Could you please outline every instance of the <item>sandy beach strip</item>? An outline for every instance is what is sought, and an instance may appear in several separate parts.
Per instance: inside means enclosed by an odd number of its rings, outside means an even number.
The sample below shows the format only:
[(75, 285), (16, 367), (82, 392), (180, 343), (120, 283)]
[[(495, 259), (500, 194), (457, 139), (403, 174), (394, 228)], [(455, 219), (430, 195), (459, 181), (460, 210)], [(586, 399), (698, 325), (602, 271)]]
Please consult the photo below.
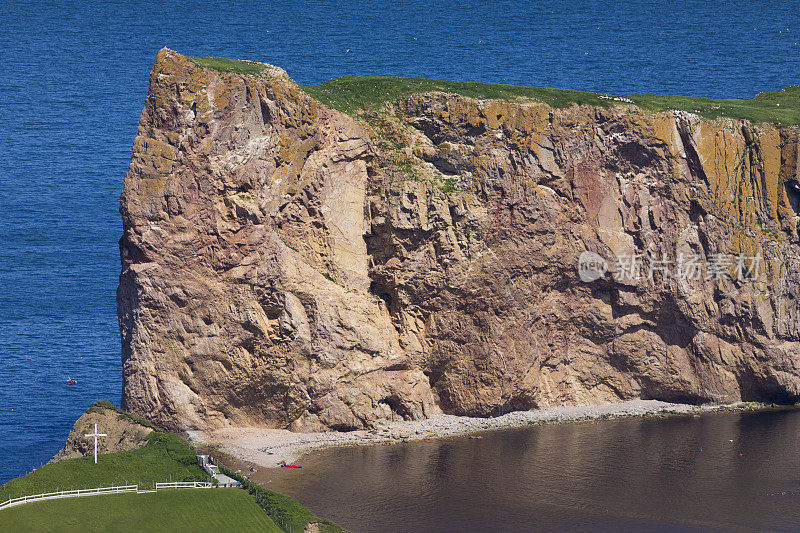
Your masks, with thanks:
[(532, 411), (518, 411), (492, 418), (479, 418), (440, 414), (424, 420), (412, 421), (384, 421), (374, 429), (345, 432), (296, 433), (286, 430), (249, 427), (219, 429), (210, 432), (192, 431), (187, 432), (190, 441), (200, 444), (217, 446), (224, 453), (241, 460), (268, 468), (277, 468), (284, 461), (291, 463), (297, 462), (304, 453), (316, 449), (333, 446), (384, 444), (471, 435), (484, 431), (521, 427), (540, 424), (574, 422), (629, 417), (687, 414), (698, 414), (724, 410), (757, 410), (770, 407), (763, 404), (742, 403), (717, 405), (709, 404), (700, 406), (670, 403), (653, 400), (633, 400), (618, 403), (590, 406), (564, 406)]

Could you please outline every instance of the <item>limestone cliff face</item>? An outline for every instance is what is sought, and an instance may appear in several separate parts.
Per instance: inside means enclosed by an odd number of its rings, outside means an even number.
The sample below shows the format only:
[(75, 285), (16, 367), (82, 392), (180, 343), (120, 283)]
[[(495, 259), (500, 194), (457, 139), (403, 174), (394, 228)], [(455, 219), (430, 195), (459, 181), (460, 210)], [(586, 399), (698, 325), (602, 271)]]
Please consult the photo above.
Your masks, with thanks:
[[(711, 123), (681, 112), (646, 113), (633, 107), (553, 109), (541, 103), (482, 101), (444, 93), (417, 94), (359, 119), (329, 109), (306, 94), (280, 70), (271, 66), (255, 77), (207, 70), (166, 48), (158, 54), (121, 202), (124, 229), (118, 309), (123, 349), (123, 408), (173, 429), (258, 425), (304, 430), (361, 428), (390, 417), (421, 418), (437, 412), (489, 416), (512, 410), (646, 398), (676, 401), (793, 400), (800, 396), (800, 251), (797, 232), (798, 130), (721, 119)], [(762, 255), (757, 279), (684, 279), (661, 272), (617, 281), (611, 273), (591, 283), (580, 281), (576, 267), (580, 253), (590, 250), (613, 263), (635, 253), (669, 259), (692, 255), (709, 264), (719, 254)]]

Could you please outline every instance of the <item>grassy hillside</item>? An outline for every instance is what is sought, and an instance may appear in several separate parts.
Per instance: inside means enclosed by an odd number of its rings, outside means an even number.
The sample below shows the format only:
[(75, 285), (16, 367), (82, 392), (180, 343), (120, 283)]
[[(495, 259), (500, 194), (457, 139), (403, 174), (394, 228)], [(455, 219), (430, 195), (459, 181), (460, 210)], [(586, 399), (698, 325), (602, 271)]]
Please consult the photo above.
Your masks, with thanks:
[(254, 499), (259, 506), (265, 510), (270, 517), (286, 531), (303, 531), (311, 523), (316, 523), (319, 533), (339, 533), (344, 531), (341, 527), (327, 520), (316, 516), (307, 508), (298, 502), (288, 497), (264, 488), (223, 467), (222, 472), (240, 482), (242, 486)]
[(177, 531), (206, 532), (232, 531), (241, 532), (278, 532), (282, 531), (256, 503), (248, 493), (239, 489), (187, 489), (145, 494), (122, 494), (58, 500), (32, 503), (0, 511), (0, 532), (21, 532), (25, 531), (48, 532), (148, 532)]
[(106, 400), (98, 400), (85, 412), (89, 413), (96, 412), (101, 412), (106, 409), (111, 410), (117, 413), (119, 417), (126, 419), (132, 422), (149, 428), (159, 432), (166, 432), (162, 428), (143, 418), (129, 413), (115, 406)]
[[(652, 111), (675, 110), (687, 111), (711, 119), (722, 117), (772, 123), (785, 126), (800, 124), (800, 85), (788, 87), (778, 92), (761, 93), (752, 99), (735, 99), (719, 100), (687, 96), (643, 95), (636, 94), (615, 100), (607, 95), (583, 91), (497, 84), (438, 80), (409, 77), (383, 76), (344, 76), (319, 85), (301, 87), (310, 95), (328, 106), (349, 114), (376, 108), (387, 102), (413, 94), (434, 91), (443, 91), (481, 99), (529, 100), (541, 102), (558, 108), (577, 103), (605, 107), (612, 105), (634, 104), (643, 109)], [(250, 61), (236, 60), (215, 57), (187, 58), (202, 67), (224, 72), (252, 75), (260, 74), (267, 65)]]
[[(334, 524), (315, 516), (310, 510), (288, 497), (260, 488), (237, 475), (231, 474), (244, 483), (244, 489), (187, 489), (180, 491), (160, 491), (154, 494), (128, 494), (95, 496), (30, 503), (0, 511), (0, 532), (11, 531), (272, 531), (302, 532), (309, 523), (318, 523), (318, 531), (334, 533), (344, 531)], [(99, 455), (97, 464), (89, 457), (58, 461), (0, 486), (0, 502), (22, 495), (103, 486), (139, 484), (140, 489), (154, 488), (155, 482), (174, 481), (209, 481), (209, 477), (197, 464), (195, 450), (180, 436), (162, 431), (151, 425), (155, 430), (148, 438), (148, 443), (139, 449)], [(98, 402), (92, 409), (107, 408), (106, 402)], [(132, 416), (113, 408), (123, 416)]]
[(0, 502), (21, 495), (36, 493), (114, 485), (139, 483), (141, 489), (152, 487), (155, 482), (174, 481), (209, 481), (208, 475), (196, 464), (196, 455), (185, 440), (176, 435), (167, 433), (152, 433), (147, 446), (134, 450), (100, 455), (98, 464), (94, 465), (92, 457), (65, 460), (46, 465), (26, 476), (12, 480), (0, 487)]

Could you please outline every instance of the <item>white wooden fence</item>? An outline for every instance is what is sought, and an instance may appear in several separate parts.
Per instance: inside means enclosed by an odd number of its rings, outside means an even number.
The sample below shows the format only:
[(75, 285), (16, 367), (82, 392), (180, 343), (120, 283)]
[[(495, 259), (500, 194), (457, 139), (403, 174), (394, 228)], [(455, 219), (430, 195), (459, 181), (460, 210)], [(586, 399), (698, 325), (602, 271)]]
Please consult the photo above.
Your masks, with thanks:
[(167, 489), (194, 488), (212, 488), (212, 482), (166, 482), (164, 483), (156, 483), (156, 490)]
[(88, 496), (96, 495), (138, 492), (138, 485), (126, 485), (122, 486), (100, 487), (93, 489), (86, 489), (63, 491), (39, 494), (28, 495), (10, 499), (0, 504), (0, 509), (2, 509), (35, 501)]
[[(100, 487), (93, 489), (86, 489), (63, 491), (39, 494), (34, 494), (10, 499), (4, 502), (0, 503), (0, 510), (7, 508), (32, 502), (54, 499), (68, 498), (110, 494), (127, 493), (152, 492), (154, 491), (140, 491), (138, 485), (129, 485), (105, 487)], [(212, 482), (167, 482), (165, 483), (155, 483), (155, 490), (170, 489), (199, 488), (212, 488)]]

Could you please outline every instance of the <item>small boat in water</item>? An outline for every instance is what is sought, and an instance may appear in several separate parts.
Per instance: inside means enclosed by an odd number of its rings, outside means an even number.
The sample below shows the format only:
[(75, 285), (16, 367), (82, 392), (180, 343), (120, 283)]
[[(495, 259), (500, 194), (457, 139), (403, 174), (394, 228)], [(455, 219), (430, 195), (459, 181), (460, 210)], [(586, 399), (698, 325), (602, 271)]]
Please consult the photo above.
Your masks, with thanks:
[(280, 466), (283, 468), (302, 468), (302, 466), (298, 465), (294, 465), (288, 464), (284, 461), (285, 462), (282, 462)]
[(77, 380), (70, 378), (69, 378), (66, 384), (69, 386), (75, 385), (77, 382)]

